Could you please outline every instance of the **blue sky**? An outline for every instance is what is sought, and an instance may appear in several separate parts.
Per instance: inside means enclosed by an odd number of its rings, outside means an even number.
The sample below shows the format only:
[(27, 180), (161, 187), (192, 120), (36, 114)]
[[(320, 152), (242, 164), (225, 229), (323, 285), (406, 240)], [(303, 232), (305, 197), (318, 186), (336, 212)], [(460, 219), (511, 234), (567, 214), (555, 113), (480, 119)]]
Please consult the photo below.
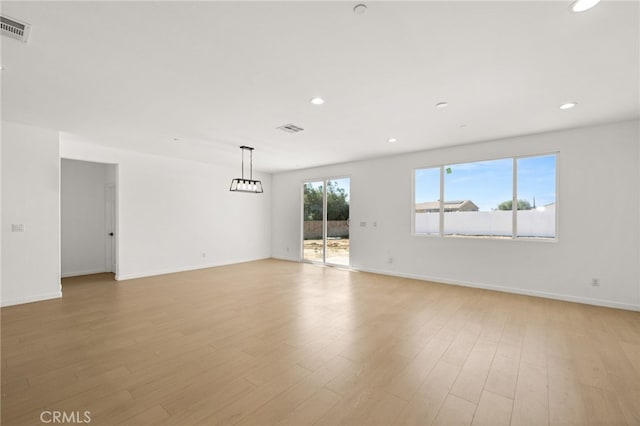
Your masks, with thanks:
[[(506, 159), (450, 165), (445, 165), (445, 200), (459, 200), (468, 199), (474, 202), (483, 211), (490, 211), (497, 208), (499, 203), (512, 199), (512, 176), (513, 172), (512, 159)], [(555, 202), (555, 169), (556, 155), (518, 158), (518, 199), (527, 199), (532, 205), (534, 197), (536, 206), (541, 206)], [(439, 199), (439, 167), (434, 168), (416, 170), (416, 202), (434, 201)]]

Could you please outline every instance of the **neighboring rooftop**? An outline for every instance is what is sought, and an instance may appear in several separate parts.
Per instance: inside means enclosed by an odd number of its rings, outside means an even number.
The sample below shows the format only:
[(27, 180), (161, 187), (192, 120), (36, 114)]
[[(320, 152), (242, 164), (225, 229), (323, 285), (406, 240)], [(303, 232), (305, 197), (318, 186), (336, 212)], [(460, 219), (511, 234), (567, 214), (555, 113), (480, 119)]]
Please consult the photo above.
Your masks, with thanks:
[[(470, 200), (453, 200), (449, 201), (444, 201), (444, 212), (461, 211), (478, 211), (479, 207), (474, 203)], [(416, 213), (429, 212), (438, 212), (440, 209), (440, 201), (438, 200), (436, 201), (431, 201), (420, 203), (416, 203)]]

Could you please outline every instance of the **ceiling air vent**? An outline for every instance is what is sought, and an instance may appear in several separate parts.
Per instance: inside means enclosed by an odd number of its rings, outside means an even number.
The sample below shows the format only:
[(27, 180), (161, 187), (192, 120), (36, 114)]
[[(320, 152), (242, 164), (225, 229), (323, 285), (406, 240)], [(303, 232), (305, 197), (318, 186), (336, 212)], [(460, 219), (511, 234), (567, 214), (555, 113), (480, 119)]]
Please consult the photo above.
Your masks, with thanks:
[(291, 124), (287, 124), (277, 127), (278, 130), (281, 130), (288, 133), (297, 133), (303, 131), (304, 129), (300, 127), (290, 123)]
[(5, 16), (0, 16), (0, 24), (1, 34), (9, 37), (26, 43), (28, 38), (30, 29), (30, 25)]

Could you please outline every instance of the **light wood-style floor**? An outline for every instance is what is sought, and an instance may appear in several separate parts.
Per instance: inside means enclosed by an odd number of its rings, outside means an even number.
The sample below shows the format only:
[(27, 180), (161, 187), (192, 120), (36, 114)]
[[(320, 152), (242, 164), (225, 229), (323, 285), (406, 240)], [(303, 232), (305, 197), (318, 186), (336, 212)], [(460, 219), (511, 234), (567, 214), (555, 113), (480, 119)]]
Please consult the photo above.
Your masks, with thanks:
[(535, 425), (640, 424), (640, 317), (639, 313), (349, 271), (275, 259), (116, 283), (106, 274), (63, 280), (63, 299), (2, 308), (2, 425), (38, 425), (42, 410), (90, 412), (91, 425), (347, 425)]

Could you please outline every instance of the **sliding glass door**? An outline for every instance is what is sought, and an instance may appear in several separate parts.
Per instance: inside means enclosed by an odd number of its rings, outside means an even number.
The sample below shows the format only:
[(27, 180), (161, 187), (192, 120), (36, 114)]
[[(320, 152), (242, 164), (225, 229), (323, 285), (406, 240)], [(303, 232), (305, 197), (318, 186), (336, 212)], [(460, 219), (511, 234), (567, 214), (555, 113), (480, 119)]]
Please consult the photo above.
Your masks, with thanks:
[(327, 216), (325, 221), (326, 225), (326, 250), (325, 263), (341, 265), (349, 265), (349, 202), (350, 180), (349, 178), (326, 180), (326, 207)]
[(324, 181), (304, 183), (303, 210), (303, 260), (314, 262), (325, 262), (324, 221), (324, 187), (325, 189)]
[(340, 178), (306, 182), (303, 187), (303, 261), (316, 262), (339, 265), (349, 265), (349, 222), (350, 178)]

